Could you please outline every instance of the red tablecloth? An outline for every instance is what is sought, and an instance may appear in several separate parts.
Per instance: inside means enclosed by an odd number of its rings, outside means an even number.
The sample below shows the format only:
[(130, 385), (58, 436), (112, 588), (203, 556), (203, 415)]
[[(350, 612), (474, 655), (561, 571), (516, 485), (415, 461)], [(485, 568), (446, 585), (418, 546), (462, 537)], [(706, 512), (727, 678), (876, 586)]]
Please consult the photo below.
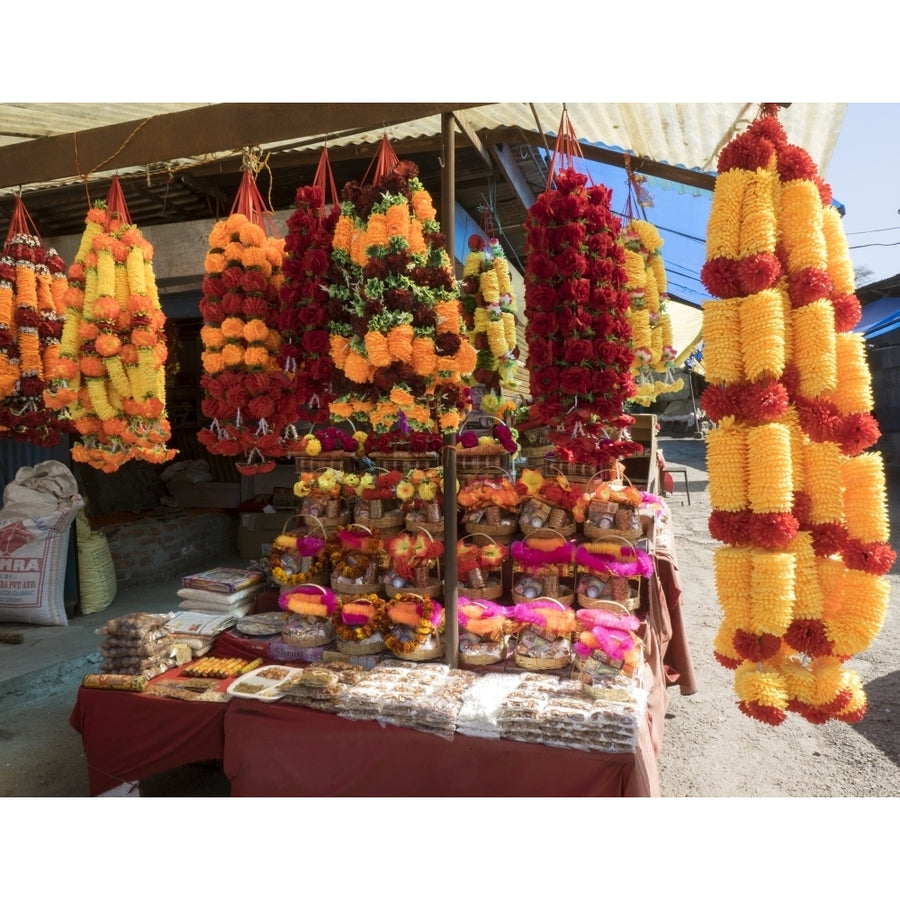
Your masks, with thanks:
[[(127, 692), (81, 688), (69, 722), (81, 734), (94, 795), (188, 763), (222, 758), (235, 795), (471, 795), (478, 796), (659, 795), (657, 760), (661, 748), (669, 686), (676, 684), (684, 695), (698, 690), (681, 614), (681, 589), (675, 553), (658, 553), (654, 576), (646, 580), (639, 615), (648, 622), (643, 631), (647, 657), (648, 717), (634, 754), (599, 754), (512, 741), (495, 741), (458, 734), (451, 740), (412, 730), (343, 719), (333, 714), (287, 705), (234, 700), (227, 704), (182, 701)], [(259, 648), (229, 637), (216, 647), (216, 655), (255, 657)]]
[(265, 704), (249, 700), (232, 700), (226, 714), (224, 772), (231, 782), (232, 795), (257, 797), (306, 796), (404, 797), (409, 796), (522, 797), (659, 796), (656, 758), (648, 730), (643, 728), (636, 753), (605, 754), (555, 748), (533, 743), (485, 739), (456, 734), (451, 739), (410, 729), (342, 718), (334, 714), (286, 704)]
[(227, 703), (189, 702), (124, 691), (96, 689), (80, 687), (69, 722), (81, 735), (88, 768), (90, 792), (95, 796), (128, 783), (194, 762), (224, 758), (224, 719)]

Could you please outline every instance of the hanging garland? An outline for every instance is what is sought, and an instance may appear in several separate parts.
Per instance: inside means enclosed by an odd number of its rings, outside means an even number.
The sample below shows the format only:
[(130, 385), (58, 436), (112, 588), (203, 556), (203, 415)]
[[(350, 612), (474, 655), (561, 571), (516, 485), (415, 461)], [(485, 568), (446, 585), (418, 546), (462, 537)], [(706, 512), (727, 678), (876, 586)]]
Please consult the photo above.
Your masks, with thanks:
[(495, 398), (502, 388), (516, 389), (516, 373), (519, 367), (516, 327), (515, 298), (509, 272), (509, 264), (498, 239), (475, 234), (468, 238), (468, 253), (465, 261), (460, 289), (461, 308), (472, 342), (478, 354), (472, 379), (487, 388)]
[(708, 228), (707, 259), (700, 276), (715, 299), (704, 306), (704, 359), (709, 386), (702, 396), (703, 407), (717, 425), (707, 437), (712, 536), (722, 542), (715, 555), (715, 581), (723, 617), (714, 644), (717, 661), (735, 672), (735, 688), (742, 713), (776, 726), (792, 711), (817, 725), (832, 718), (855, 723), (866, 714), (866, 697), (859, 677), (843, 663), (868, 647), (883, 625), (890, 588), (885, 578), (896, 557), (890, 545), (882, 455), (869, 449), (879, 437), (862, 337), (851, 332), (860, 315), (846, 240), (829, 191), (808, 152), (789, 142), (773, 108), (764, 106), (751, 126), (722, 150)]
[(16, 195), (13, 214), (0, 262), (0, 432), (3, 436), (45, 447), (57, 446), (62, 433), (73, 430), (71, 420), (62, 416), (59, 409), (47, 406), (44, 397), (46, 373), (51, 372), (58, 357), (65, 315), (64, 295), (67, 289), (65, 264), (55, 250), (45, 248), (25, 208), (21, 196)]
[[(341, 212), (326, 149), (322, 153), (314, 183), (296, 190), (295, 210), (288, 219), (283, 268), (284, 282), (280, 290), (280, 308), (278, 326), (282, 339), (279, 357), (283, 369), (290, 376), (293, 400), (305, 421), (327, 423), (330, 403), (337, 393), (345, 393), (351, 386), (336, 369), (329, 351), (329, 315), (340, 311), (328, 305), (324, 287), (336, 278), (331, 257), (331, 248), (336, 224)], [(330, 188), (331, 204), (326, 208), (326, 191)]]
[[(608, 460), (641, 450), (623, 446), (616, 440), (618, 430), (634, 421), (624, 410), (625, 403), (636, 393), (631, 369), (634, 359), (627, 313), (630, 301), (625, 290), (624, 252), (620, 242), (621, 221), (610, 210), (611, 191), (603, 185), (588, 185), (588, 176), (574, 170), (574, 160), (580, 152), (565, 110), (547, 187), (530, 208), (525, 223), (526, 235), (525, 307), (532, 420), (551, 426), (550, 435), (559, 459), (603, 466)], [(566, 165), (557, 170), (557, 155)]]
[(68, 287), (64, 296), (66, 311), (59, 354), (48, 373), (45, 403), (71, 417), (81, 440), (72, 446), (72, 459), (110, 473), (133, 458), (159, 464), (173, 459), (177, 451), (165, 447), (172, 434), (166, 414), (164, 366), (168, 355), (164, 321), (152, 265), (154, 248), (131, 221), (118, 178), (114, 177), (106, 202), (97, 202), (87, 215), (85, 231), (68, 274)]
[(286, 452), (280, 438), (284, 428), (297, 419), (297, 407), (291, 388), (291, 379), (279, 364), (281, 341), (278, 329), (279, 294), (284, 278), (282, 270), (284, 240), (274, 235), (271, 215), (257, 189), (252, 165), (247, 164), (231, 214), (213, 226), (204, 263), (203, 295), (200, 301), (203, 374), (199, 382), (205, 394), (201, 402), (202, 413), (212, 421), (198, 433), (198, 439), (210, 453), (237, 458), (236, 467), (244, 476), (273, 470), (276, 459)]
[(476, 355), (462, 324), (458, 288), (430, 196), (419, 179), (414, 163), (398, 161), (385, 135), (381, 144), (374, 181), (369, 185), (352, 182), (344, 187), (340, 216), (335, 228), (331, 255), (341, 280), (326, 287), (329, 299), (330, 352), (336, 367), (354, 387), (331, 403), (332, 418), (361, 422), (367, 430), (395, 435), (401, 443), (408, 432), (455, 433), (470, 406), (469, 390), (463, 382), (475, 368)]
[(667, 308), (667, 277), (661, 251), (663, 241), (655, 225), (634, 214), (634, 204), (643, 207), (653, 204), (642, 185), (643, 177), (633, 173), (626, 157), (629, 192), (623, 223), (622, 237), (626, 278), (625, 289), (630, 299), (628, 314), (635, 357), (632, 370), (637, 390), (631, 402), (647, 407), (657, 400), (660, 395), (680, 390), (684, 385), (683, 379), (675, 379), (673, 373), (677, 350), (674, 346), (671, 316)]

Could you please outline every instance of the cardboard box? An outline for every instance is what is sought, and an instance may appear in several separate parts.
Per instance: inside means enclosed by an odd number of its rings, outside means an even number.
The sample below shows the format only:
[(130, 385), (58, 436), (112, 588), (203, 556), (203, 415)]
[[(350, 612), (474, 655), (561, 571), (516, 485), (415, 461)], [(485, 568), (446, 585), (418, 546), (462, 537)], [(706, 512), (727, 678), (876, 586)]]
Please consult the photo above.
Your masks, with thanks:
[(268, 554), (270, 546), (275, 537), (283, 533), (286, 524), (293, 518), (292, 528), (303, 525), (304, 520), (296, 517), (294, 511), (275, 511), (277, 512), (241, 513), (239, 517), (238, 530), (238, 551), (240, 556), (250, 559), (257, 559)]

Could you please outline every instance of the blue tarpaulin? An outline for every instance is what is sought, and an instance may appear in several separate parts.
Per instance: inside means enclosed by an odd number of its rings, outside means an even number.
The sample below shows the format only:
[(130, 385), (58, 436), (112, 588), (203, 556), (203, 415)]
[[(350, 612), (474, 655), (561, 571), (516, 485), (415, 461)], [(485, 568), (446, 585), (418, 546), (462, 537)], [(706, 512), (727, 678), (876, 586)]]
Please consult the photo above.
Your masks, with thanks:
[(863, 306), (860, 320), (853, 330), (862, 334), (867, 340), (890, 332), (900, 326), (900, 297), (884, 297)]

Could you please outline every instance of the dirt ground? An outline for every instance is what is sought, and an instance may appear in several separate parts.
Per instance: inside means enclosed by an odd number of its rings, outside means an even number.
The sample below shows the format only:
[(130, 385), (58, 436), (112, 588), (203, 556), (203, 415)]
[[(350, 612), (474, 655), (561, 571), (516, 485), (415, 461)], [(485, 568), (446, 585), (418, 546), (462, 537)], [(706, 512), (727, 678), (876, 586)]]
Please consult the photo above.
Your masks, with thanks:
[[(710, 510), (701, 440), (669, 440), (662, 443), (668, 463), (687, 465), (690, 469), (692, 505), (679, 505), (674, 494), (672, 509), (683, 594), (683, 612), (699, 687), (697, 693), (685, 697), (672, 687), (659, 765), (663, 797), (836, 797), (900, 797), (900, 609), (897, 604), (898, 565), (890, 572), (891, 599), (884, 627), (870, 647), (846, 665), (860, 675), (868, 698), (868, 713), (857, 726), (834, 722), (814, 726), (795, 714), (775, 728), (751, 719), (738, 711), (732, 673), (715, 661), (711, 650), (720, 619), (713, 581), (712, 556), (715, 545), (706, 528)], [(893, 549), (898, 550), (897, 518), (898, 476), (889, 475)]]

